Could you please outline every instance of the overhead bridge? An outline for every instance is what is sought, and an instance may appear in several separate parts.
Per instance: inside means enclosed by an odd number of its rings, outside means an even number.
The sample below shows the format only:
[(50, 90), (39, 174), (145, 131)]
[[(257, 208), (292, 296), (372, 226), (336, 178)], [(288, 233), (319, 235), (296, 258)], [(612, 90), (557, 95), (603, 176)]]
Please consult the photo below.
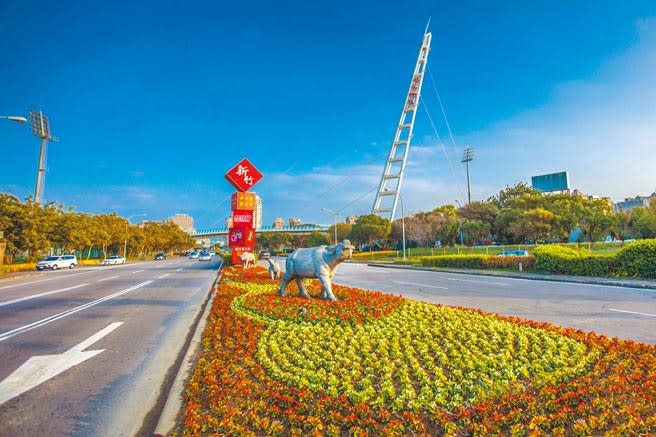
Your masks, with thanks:
[[(284, 226), (280, 227), (268, 226), (264, 226), (256, 230), (257, 233), (287, 233), (297, 235), (307, 235), (316, 232), (328, 232), (330, 225), (319, 224), (315, 225)], [(222, 227), (224, 228), (201, 229), (191, 234), (191, 237), (196, 238), (203, 238), (224, 237), (228, 235), (228, 228)]]

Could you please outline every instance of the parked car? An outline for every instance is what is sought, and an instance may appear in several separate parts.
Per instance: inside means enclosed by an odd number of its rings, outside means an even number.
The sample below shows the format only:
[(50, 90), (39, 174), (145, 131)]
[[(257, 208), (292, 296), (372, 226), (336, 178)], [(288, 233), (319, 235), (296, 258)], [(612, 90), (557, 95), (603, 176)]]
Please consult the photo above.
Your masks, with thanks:
[(198, 257), (198, 261), (210, 261), (212, 257), (210, 253), (208, 252), (201, 252)]
[(199, 255), (199, 253), (195, 251), (192, 251), (189, 255), (189, 259), (198, 259)]
[(524, 250), (509, 250), (498, 253), (497, 256), (527, 256), (529, 255), (528, 251)]
[(260, 250), (258, 254), (259, 259), (264, 260), (271, 258), (271, 252), (267, 250)]
[(55, 270), (61, 268), (68, 268), (72, 269), (77, 265), (78, 261), (75, 255), (61, 255), (57, 256), (51, 256), (42, 261), (37, 263), (36, 268), (38, 270), (50, 269)]
[(154, 260), (165, 260), (167, 258), (167, 254), (162, 252), (159, 253), (158, 253), (154, 256)]
[(111, 265), (124, 264), (126, 261), (124, 257), (119, 255), (112, 255), (114, 256), (110, 256), (102, 261), (100, 265)]

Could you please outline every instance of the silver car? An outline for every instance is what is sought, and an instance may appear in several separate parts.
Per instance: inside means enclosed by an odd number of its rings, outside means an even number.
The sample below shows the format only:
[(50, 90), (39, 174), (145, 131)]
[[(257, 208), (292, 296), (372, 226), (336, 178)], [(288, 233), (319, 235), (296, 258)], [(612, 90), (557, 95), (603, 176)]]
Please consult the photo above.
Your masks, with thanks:
[(102, 261), (100, 265), (109, 265), (124, 264), (126, 259), (122, 256), (118, 255), (113, 255), (115, 256), (110, 256)]
[(39, 270), (49, 269), (56, 270), (60, 268), (68, 268), (73, 269), (77, 264), (77, 259), (75, 255), (61, 255), (57, 256), (51, 256), (40, 262), (36, 264), (36, 269)]

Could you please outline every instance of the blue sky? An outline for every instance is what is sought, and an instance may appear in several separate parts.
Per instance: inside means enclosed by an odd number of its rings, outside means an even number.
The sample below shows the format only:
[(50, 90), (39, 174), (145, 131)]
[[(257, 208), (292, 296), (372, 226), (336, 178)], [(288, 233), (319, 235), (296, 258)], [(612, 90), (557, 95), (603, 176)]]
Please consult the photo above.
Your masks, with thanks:
[[(52, 132), (60, 140), (49, 147), (45, 197), (90, 212), (147, 213), (149, 219), (163, 219), (179, 211), (193, 215), (199, 228), (224, 225), (231, 188), (222, 175), (245, 155), (266, 175), (255, 190), (263, 197), (265, 225), (278, 217), (299, 217), (306, 222), (331, 223), (321, 207), (357, 214), (369, 212), (380, 175), (397, 123), (426, 22), (432, 16), (433, 45), (428, 62), (437, 87), (426, 81), (423, 90), (425, 105), (418, 113), (403, 191), (408, 211), (428, 210), (442, 203), (464, 202), (466, 187), (460, 159), (464, 146), (474, 146), (477, 158), (472, 164), (473, 198), (485, 199), (507, 185), (529, 180), (531, 175), (567, 170), (574, 189), (617, 199), (656, 191), (656, 5), (653, 1), (509, 2), (504, 7), (486, 2), (358, 2), (250, 2), (246, 7), (220, 2), (40, 2), (4, 0), (0, 6), (0, 84), (0, 115), (23, 115), (31, 108), (41, 108), (50, 117)], [(0, 191), (24, 197), (33, 192), (39, 144), (25, 126), (0, 119)], [(450, 140), (434, 89), (438, 89), (455, 139)]]

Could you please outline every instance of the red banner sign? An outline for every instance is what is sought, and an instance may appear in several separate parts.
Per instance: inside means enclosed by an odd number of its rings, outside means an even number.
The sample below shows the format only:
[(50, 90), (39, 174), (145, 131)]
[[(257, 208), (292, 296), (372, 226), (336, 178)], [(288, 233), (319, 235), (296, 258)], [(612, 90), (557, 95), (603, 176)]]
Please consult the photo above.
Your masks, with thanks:
[(247, 227), (252, 228), (254, 220), (254, 212), (247, 210), (232, 210), (232, 221), (233, 227)]
[(228, 243), (230, 247), (242, 246), (253, 247), (255, 244), (255, 236), (256, 234), (254, 229), (250, 227), (231, 227), (229, 231)]
[(238, 246), (232, 248), (232, 262), (235, 266), (242, 263), (240, 256), (244, 253), (249, 252), (253, 253), (253, 248), (251, 247)]
[(225, 174), (225, 178), (240, 192), (246, 192), (262, 179), (263, 176), (254, 165), (245, 158)]

